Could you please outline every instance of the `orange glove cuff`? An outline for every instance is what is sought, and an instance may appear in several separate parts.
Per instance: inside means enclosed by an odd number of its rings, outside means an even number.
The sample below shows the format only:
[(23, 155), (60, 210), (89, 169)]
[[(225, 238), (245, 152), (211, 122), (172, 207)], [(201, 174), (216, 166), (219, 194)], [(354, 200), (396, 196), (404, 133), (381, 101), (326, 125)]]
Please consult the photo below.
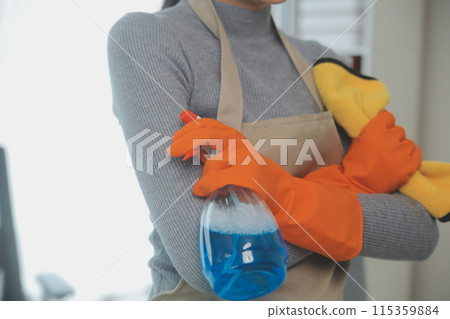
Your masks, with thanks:
[(349, 188), (336, 187), (333, 182), (323, 184), (315, 182), (319, 180), (315, 175), (310, 181), (308, 175), (303, 180), (294, 178), (295, 196), (289, 210), (279, 209), (275, 216), (285, 240), (338, 261), (342, 261), (351, 259), (358, 255), (362, 249), (363, 225), (362, 209), (356, 194)]

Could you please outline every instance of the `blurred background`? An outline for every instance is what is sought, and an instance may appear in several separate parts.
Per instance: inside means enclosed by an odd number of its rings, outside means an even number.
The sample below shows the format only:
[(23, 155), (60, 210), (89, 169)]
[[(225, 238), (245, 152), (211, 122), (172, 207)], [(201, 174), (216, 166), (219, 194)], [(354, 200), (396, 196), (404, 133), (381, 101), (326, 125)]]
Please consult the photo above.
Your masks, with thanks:
[[(71, 300), (146, 300), (152, 282), (147, 262), (153, 253), (147, 238), (151, 230), (147, 208), (128, 160), (125, 142), (119, 125), (113, 114), (106, 51), (107, 32), (115, 21), (127, 12), (138, 11), (153, 12), (159, 10), (163, 1), (134, 0), (122, 1), (90, 0), (0, 0), (0, 145), (7, 150), (9, 187), (18, 261), (18, 274), (26, 298), (36, 300), (46, 297), (38, 278), (51, 290), (60, 280), (46, 274), (57, 274), (73, 291), (64, 298)], [(380, 0), (376, 1), (356, 0), (290, 0), (271, 9), (277, 25), (289, 34), (308, 39), (315, 39), (339, 53), (356, 68), (385, 82), (391, 93), (390, 109), (411, 137), (421, 146), (425, 159), (450, 162), (449, 119), (450, 63), (446, 60), (450, 47), (450, 0)], [(441, 238), (435, 253), (425, 262), (404, 262), (362, 258), (364, 283), (370, 294), (377, 300), (450, 300), (450, 277), (446, 276), (450, 261), (448, 224), (439, 224)], [(4, 218), (0, 222), (1, 227), (12, 225)], [(7, 186), (3, 178), (0, 189), (4, 194)], [(6, 279), (0, 270), (0, 284)]]

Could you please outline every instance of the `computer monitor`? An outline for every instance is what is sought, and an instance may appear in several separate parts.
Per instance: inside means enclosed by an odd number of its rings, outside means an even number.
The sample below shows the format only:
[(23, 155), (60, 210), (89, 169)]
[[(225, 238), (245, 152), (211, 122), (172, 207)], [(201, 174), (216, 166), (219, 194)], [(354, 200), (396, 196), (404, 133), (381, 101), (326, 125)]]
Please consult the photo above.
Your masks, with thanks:
[(15, 232), (11, 207), (10, 189), (8, 179), (8, 174), (5, 148), (0, 147), (0, 300), (15, 301), (21, 301), (25, 299), (20, 279), (20, 271), (17, 250)]

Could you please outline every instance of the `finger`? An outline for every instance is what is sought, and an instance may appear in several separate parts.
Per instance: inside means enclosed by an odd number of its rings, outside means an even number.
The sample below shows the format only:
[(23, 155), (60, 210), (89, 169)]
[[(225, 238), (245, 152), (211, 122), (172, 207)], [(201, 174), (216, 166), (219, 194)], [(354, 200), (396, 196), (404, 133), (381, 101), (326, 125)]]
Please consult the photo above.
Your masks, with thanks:
[(202, 174), (202, 176), (193, 187), (193, 194), (197, 196), (205, 196), (203, 197), (209, 196), (212, 192), (229, 184), (226, 179), (222, 178), (220, 173), (216, 171), (208, 174)]
[[(200, 196), (206, 196), (210, 194), (214, 191), (227, 185), (234, 185), (251, 189), (257, 193), (263, 200), (267, 200), (267, 195), (261, 188), (251, 177), (252, 174), (243, 173), (241, 169), (239, 169), (235, 166), (231, 166), (227, 168), (222, 170), (215, 170), (208, 172), (204, 172), (202, 176), (198, 182), (194, 186), (193, 191), (195, 195)], [(261, 184), (265, 184), (260, 180)]]
[(409, 139), (404, 139), (406, 140), (402, 141), (396, 151), (399, 156), (396, 158), (403, 158), (404, 163), (403, 168), (407, 170), (410, 175), (416, 171), (420, 167), (422, 159), (422, 154), (421, 150), (413, 141)]
[(227, 126), (216, 120), (207, 118), (204, 118), (200, 119), (195, 122), (193, 121), (188, 123), (183, 127), (172, 135), (172, 140), (175, 140), (189, 133), (198, 129), (212, 129), (222, 131), (228, 131), (233, 130), (233, 129)]
[(416, 163), (416, 169), (417, 171), (420, 167), (422, 162), (422, 152), (420, 147), (416, 146), (411, 156), (413, 161), (417, 162)]
[(385, 130), (387, 128), (392, 128), (395, 124), (395, 117), (390, 112), (386, 111), (381, 111), (375, 118), (371, 119), (364, 129), (363, 128), (362, 134), (364, 133), (368, 134), (372, 132), (377, 132)]
[(209, 154), (208, 153), (205, 149), (201, 149), (200, 152), (200, 154), (199, 154), (201, 162), (204, 163), (206, 162)]
[(395, 124), (396, 120), (393, 114), (390, 112), (386, 110), (384, 110), (380, 112), (377, 117), (379, 117), (380, 122), (384, 124), (384, 127), (389, 128), (393, 127)]
[(401, 142), (405, 140), (406, 138), (406, 132), (404, 128), (399, 126), (394, 126), (388, 130), (389, 136), (394, 140), (400, 141)]
[(191, 150), (197, 146), (208, 146), (211, 148), (219, 150), (224, 147), (227, 147), (229, 138), (230, 140), (233, 137), (227, 132), (221, 130), (208, 128), (197, 128), (177, 138), (173, 138), (172, 144), (170, 148), (170, 154), (173, 156), (180, 156)]
[(422, 159), (422, 154), (421, 150), (415, 143), (415, 142), (409, 139), (405, 139), (402, 143), (404, 145), (405, 153), (411, 158), (420, 162)]
[(218, 171), (226, 169), (230, 167), (231, 166), (229, 160), (228, 153), (226, 152), (220, 152), (210, 157), (205, 161), (204, 169), (203, 167), (203, 173), (206, 174), (213, 171)]
[(189, 153), (192, 154), (199, 154), (201, 147), (206, 147), (214, 149), (222, 149), (222, 140), (206, 139), (198, 139), (182, 138), (178, 140), (173, 142), (168, 149), (168, 153), (173, 157), (179, 157), (184, 156)]
[(200, 119), (196, 121), (198, 122), (192, 121), (187, 123), (180, 129), (173, 134), (172, 139), (173, 140), (178, 138), (191, 131), (200, 127), (202, 127), (198, 124), (200, 124)]
[[(209, 158), (205, 164), (204, 170), (222, 170), (227, 168), (243, 166), (249, 165), (243, 160), (248, 156), (250, 156), (247, 150), (248, 149), (244, 149), (243, 145), (239, 145), (233, 144), (233, 140), (230, 140), (228, 145), (224, 145), (223, 150), (218, 152), (215, 156)], [(265, 161), (266, 159), (260, 158), (265, 162), (263, 163), (267, 165)]]

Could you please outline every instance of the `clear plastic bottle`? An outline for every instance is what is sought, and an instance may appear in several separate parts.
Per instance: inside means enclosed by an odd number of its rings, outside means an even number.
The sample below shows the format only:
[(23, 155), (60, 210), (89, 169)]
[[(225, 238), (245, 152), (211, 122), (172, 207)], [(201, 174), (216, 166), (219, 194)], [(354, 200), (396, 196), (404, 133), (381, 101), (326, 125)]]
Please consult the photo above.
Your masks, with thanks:
[(206, 201), (202, 213), (200, 229), (200, 253), (202, 260), (202, 270), (213, 290), (219, 297), (231, 300), (245, 300), (257, 298), (273, 291), (279, 287), (285, 279), (288, 259), (286, 247), (278, 226), (270, 210), (264, 201), (252, 190), (237, 186), (229, 185), (212, 193)]
[[(285, 279), (287, 268), (288, 257), (285, 243), (278, 226), (268, 206), (253, 190), (238, 186), (228, 185), (215, 191), (207, 198), (202, 213), (200, 229), (200, 253), (203, 272), (211, 287), (216, 294), (223, 299), (236, 300), (243, 300), (254, 299), (265, 295), (277, 289)], [(185, 109), (180, 115), (181, 120), (185, 123), (201, 118)], [(184, 161), (196, 155), (194, 151), (185, 154)]]

